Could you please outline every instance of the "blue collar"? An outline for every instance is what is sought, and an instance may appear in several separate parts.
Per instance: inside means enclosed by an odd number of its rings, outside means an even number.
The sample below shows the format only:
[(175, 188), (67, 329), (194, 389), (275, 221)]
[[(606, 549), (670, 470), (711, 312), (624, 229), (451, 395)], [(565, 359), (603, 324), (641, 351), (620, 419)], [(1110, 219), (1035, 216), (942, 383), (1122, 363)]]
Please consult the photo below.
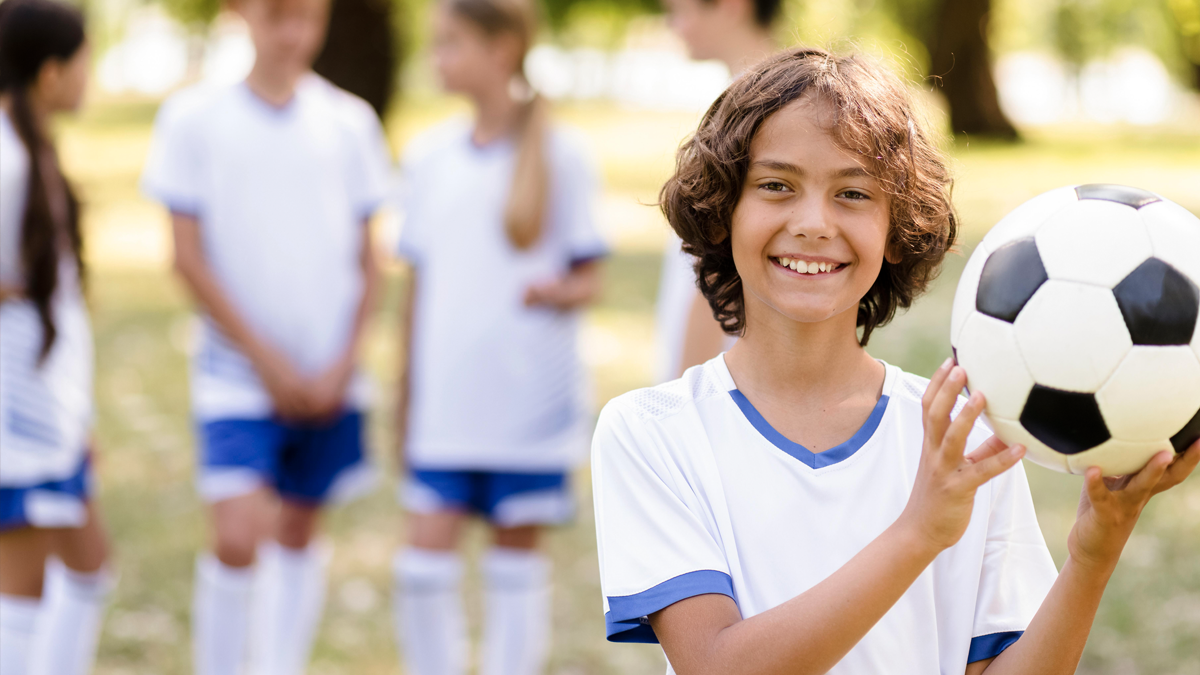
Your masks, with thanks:
[(848, 458), (865, 445), (875, 432), (885, 413), (889, 398), (886, 394), (882, 395), (864, 424), (850, 439), (839, 445), (824, 452), (814, 453), (803, 446), (790, 440), (771, 426), (768, 422), (739, 390), (732, 389), (729, 394), (748, 420), (759, 433), (779, 449), (813, 469), (818, 469), (838, 463)]

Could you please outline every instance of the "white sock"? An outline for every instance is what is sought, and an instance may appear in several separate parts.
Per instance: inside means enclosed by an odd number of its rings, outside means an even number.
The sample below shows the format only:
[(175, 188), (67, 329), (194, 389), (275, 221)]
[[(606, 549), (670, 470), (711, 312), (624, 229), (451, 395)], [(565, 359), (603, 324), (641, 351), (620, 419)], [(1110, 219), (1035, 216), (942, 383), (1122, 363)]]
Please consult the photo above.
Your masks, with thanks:
[(0, 675), (27, 675), (30, 647), (34, 637), (41, 603), (40, 598), (0, 594)]
[(486, 552), (481, 562), (485, 588), (485, 612), (480, 675), (537, 675), (542, 672), (549, 645), (550, 625), (550, 610), (549, 561), (545, 556), (533, 550), (496, 547)]
[(333, 550), (327, 545), (315, 543), (304, 549), (291, 549), (270, 540), (259, 547), (253, 606), (253, 627), (251, 647), (251, 674), (256, 675), (302, 675), (307, 665), (313, 641), (323, 608), (326, 589), (326, 571)]
[(193, 605), (193, 652), (196, 675), (239, 675), (244, 661), (247, 639), (254, 570), (251, 566), (238, 568), (225, 565), (209, 553), (198, 559)]
[(114, 584), (110, 574), (104, 569), (94, 572), (81, 572), (69, 569), (57, 557), (47, 560), (46, 585), (43, 595), (43, 609), (39, 618), (29, 663), (29, 675), (86, 675), (91, 672), (95, 657), (106, 600)]
[(393, 564), (395, 583), (394, 601), (398, 640), (408, 675), (462, 675), (466, 672), (467, 654), (466, 627), (459, 587), (462, 575), (462, 562), (457, 552), (410, 548), (396, 554)]

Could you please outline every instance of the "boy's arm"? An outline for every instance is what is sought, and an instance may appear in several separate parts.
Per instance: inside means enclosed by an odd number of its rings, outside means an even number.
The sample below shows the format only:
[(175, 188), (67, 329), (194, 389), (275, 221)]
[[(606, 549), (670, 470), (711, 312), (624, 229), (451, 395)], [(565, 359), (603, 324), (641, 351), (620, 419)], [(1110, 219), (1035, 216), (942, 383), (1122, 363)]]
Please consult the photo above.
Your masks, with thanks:
[(411, 382), (411, 365), (414, 306), (417, 278), (417, 267), (410, 263), (407, 267), (407, 277), (398, 314), (399, 319), (398, 336), (400, 337), (397, 364), (398, 371), (396, 397), (396, 414), (394, 431), (396, 442), (398, 466), (402, 474), (405, 467), (405, 443), (409, 417)]
[(251, 362), (267, 389), (280, 416), (286, 418), (299, 418), (305, 416), (309, 408), (301, 378), (282, 355), (258, 338), (235, 309), (211, 271), (202, 248), (198, 220), (193, 216), (172, 212), (175, 254), (174, 267), (203, 309)]
[(531, 285), (526, 291), (525, 302), (526, 306), (545, 306), (561, 311), (568, 311), (580, 308), (591, 303), (598, 297), (601, 290), (601, 261), (594, 259), (573, 265), (565, 275), (550, 281)]
[[(1128, 477), (1103, 479), (1099, 469), (1093, 467), (1087, 471), (1076, 523), (1068, 539), (1069, 556), (1051, 590), (1022, 636), (985, 668), (988, 675), (1014, 675), (1067, 674), (1075, 672), (1092, 626), (1103, 592), (1142, 510), (1151, 497), (1181, 483), (1200, 462), (1200, 441), (1184, 453), (1171, 457), (1169, 452), (1159, 453), (1138, 473)], [(967, 670), (968, 675), (984, 672)]]
[(723, 596), (701, 595), (674, 604), (650, 616), (651, 626), (678, 675), (797, 675), (825, 673), (843, 658), (890, 609), (936, 556), (959, 540), (969, 524), (977, 488), (1015, 465), (1025, 453), (1021, 446), (1008, 447), (994, 436), (968, 455), (963, 455), (967, 439), (986, 402), (979, 392), (973, 394), (956, 419), (949, 418), (966, 380), (965, 372), (948, 361), (934, 375), (923, 400), (925, 439), (919, 468), (910, 500), (897, 521), (835, 573), (800, 595), (761, 614), (742, 620), (733, 601)]

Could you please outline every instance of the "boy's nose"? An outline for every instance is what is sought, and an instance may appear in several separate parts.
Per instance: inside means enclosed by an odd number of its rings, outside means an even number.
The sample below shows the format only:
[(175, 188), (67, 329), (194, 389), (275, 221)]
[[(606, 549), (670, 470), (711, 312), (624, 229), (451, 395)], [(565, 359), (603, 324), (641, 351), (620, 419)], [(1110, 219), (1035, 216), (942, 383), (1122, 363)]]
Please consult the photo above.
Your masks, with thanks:
[(815, 199), (802, 199), (790, 215), (787, 227), (787, 231), (794, 236), (816, 238), (828, 238), (832, 236), (836, 228), (833, 224), (832, 215), (823, 200)]

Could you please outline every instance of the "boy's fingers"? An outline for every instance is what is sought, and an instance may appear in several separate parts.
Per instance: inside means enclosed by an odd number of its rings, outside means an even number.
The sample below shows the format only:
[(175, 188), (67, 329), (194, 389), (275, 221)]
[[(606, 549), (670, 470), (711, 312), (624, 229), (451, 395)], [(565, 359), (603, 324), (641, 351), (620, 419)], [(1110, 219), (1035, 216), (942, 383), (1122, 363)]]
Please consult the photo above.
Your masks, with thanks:
[(1162, 451), (1153, 456), (1142, 469), (1132, 476), (1130, 481), (1126, 485), (1124, 489), (1132, 499), (1147, 499), (1165, 474), (1173, 458), (1172, 452)]
[(1004, 441), (993, 435), (964, 457), (971, 463), (977, 463), (1007, 449), (1009, 446)]
[(1107, 503), (1113, 499), (1112, 492), (1105, 483), (1102, 474), (1102, 470), (1097, 467), (1091, 467), (1086, 470), (1084, 476), (1086, 493), (1090, 502), (1093, 507)]
[(967, 439), (984, 407), (985, 403), (982, 394), (976, 392), (970, 398), (950, 424), (943, 439), (941, 447), (944, 460), (948, 461), (957, 466), (962, 460)]
[(954, 363), (953, 358), (948, 358), (935, 372), (931, 378), (926, 390), (922, 398), (923, 408), (927, 414), (935, 397), (949, 373)]
[(936, 393), (927, 413), (928, 423), (926, 434), (929, 439), (935, 443), (940, 444), (950, 423), (950, 414), (966, 381), (965, 372), (961, 368), (956, 366), (951, 369), (944, 382)]
[(1009, 447), (1005, 451), (996, 453), (981, 461), (975, 463), (963, 470), (971, 477), (971, 481), (976, 487), (980, 486), (1016, 465), (1026, 453), (1023, 445), (1018, 444)]
[(1155, 494), (1167, 490), (1184, 481), (1196, 468), (1200, 461), (1200, 440), (1184, 453), (1177, 454), (1172, 462), (1168, 467), (1166, 473), (1154, 490)]

